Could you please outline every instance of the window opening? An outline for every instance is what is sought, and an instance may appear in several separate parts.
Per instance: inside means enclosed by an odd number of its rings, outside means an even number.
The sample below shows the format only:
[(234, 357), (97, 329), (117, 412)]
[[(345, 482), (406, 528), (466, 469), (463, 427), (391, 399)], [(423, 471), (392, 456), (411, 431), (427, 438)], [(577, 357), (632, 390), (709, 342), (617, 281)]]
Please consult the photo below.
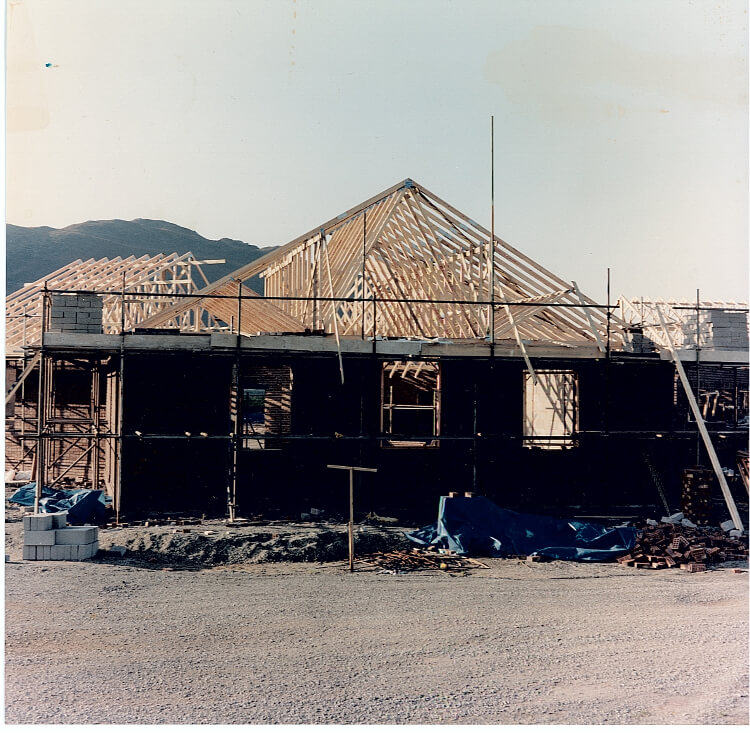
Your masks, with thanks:
[(382, 442), (382, 447), (407, 448), (438, 447), (439, 441), (432, 439), (440, 434), (440, 366), (434, 362), (394, 361), (384, 363), (382, 369), (381, 398), (381, 432), (398, 436)]
[(248, 450), (269, 449), (277, 449), (281, 447), (279, 436), (291, 434), (291, 405), (292, 373), (288, 366), (257, 367), (247, 372), (244, 376), (242, 386), (242, 420), (243, 448)]
[(578, 410), (577, 377), (575, 372), (566, 370), (537, 370), (535, 373), (537, 380), (535, 384), (530, 372), (524, 372), (524, 446), (546, 449), (558, 449), (574, 447), (576, 443), (573, 437), (578, 427)]
[[(747, 390), (737, 390), (737, 394), (732, 389), (700, 389), (697, 400), (704, 420), (708, 422), (720, 422), (731, 426), (736, 422), (740, 424), (747, 422)], [(688, 416), (689, 422), (694, 422), (695, 418), (691, 412)]]

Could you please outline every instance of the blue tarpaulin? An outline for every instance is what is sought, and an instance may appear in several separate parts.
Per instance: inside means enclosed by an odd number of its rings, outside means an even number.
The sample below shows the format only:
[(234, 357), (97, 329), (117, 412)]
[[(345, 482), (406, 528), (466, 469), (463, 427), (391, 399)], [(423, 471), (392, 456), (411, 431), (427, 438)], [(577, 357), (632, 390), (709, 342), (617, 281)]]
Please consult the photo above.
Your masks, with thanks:
[[(102, 521), (106, 516), (106, 509), (105, 498), (101, 490), (89, 490), (69, 491), (43, 486), (39, 507), (40, 513), (51, 513), (67, 511), (68, 515), (68, 522), (72, 524), (82, 524), (93, 521)], [(35, 500), (36, 482), (32, 482), (20, 488), (10, 497), (9, 501), (23, 506), (33, 506)]]
[(484, 497), (441, 497), (437, 523), (407, 534), (408, 539), (418, 544), (448, 549), (460, 554), (499, 557), (510, 555), (538, 555), (554, 559), (572, 560), (590, 562), (610, 561), (626, 553), (634, 546), (637, 532), (634, 527), (616, 527), (609, 530), (602, 525), (517, 512), (499, 507)]

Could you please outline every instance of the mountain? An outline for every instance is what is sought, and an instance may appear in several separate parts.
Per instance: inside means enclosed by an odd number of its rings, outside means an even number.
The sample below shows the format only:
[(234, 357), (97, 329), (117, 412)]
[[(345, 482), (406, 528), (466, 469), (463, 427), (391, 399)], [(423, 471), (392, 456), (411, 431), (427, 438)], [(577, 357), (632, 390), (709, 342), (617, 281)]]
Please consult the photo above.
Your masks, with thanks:
[[(6, 224), (6, 292), (9, 294), (22, 287), (24, 283), (36, 280), (77, 259), (120, 257), (192, 252), (198, 259), (226, 259), (226, 264), (203, 266), (206, 277), (212, 282), (269, 252), (273, 248), (261, 248), (241, 241), (229, 239), (209, 240), (191, 230), (165, 221), (141, 219), (131, 221), (113, 220), (84, 222), (59, 229), (44, 227), (29, 228)], [(259, 286), (249, 281), (250, 288)]]

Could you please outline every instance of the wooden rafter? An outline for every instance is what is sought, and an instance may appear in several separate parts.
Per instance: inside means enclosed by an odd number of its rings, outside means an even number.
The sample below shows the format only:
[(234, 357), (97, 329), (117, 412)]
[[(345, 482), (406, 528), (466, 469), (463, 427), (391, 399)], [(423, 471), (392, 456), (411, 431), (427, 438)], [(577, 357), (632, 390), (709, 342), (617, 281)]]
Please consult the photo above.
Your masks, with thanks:
[(6, 354), (20, 353), (24, 347), (39, 343), (42, 311), (42, 296), (45, 286), (49, 290), (74, 290), (98, 291), (103, 297), (103, 332), (119, 332), (122, 323), (121, 304), (119, 294), (123, 287), (130, 293), (139, 294), (134, 298), (128, 297), (124, 317), (126, 331), (175, 302), (164, 295), (184, 295), (195, 290), (191, 277), (192, 253), (181, 254), (174, 253), (150, 256), (77, 260), (22, 288), (8, 296), (6, 300)]
[[(366, 296), (401, 301), (377, 303), (376, 334), (393, 337), (470, 339), (487, 338), (489, 307), (479, 302), (489, 300), (489, 231), (409, 178), (206, 288), (198, 292), (206, 298), (221, 291), (227, 282), (259, 275), (264, 278), (265, 296), (300, 298), (324, 297), (331, 289), (322, 287), (320, 252), (323, 247), (330, 265), (332, 290), (337, 298), (362, 299)], [(495, 338), (509, 337), (511, 330), (516, 339), (602, 347), (609, 327), (612, 348), (623, 348), (625, 323), (613, 315), (608, 321), (606, 313), (571, 283), (567, 283), (497, 237), (492, 245), (496, 303)], [(357, 335), (372, 325), (372, 304), (361, 300), (338, 302), (273, 301), (277, 308), (298, 320), (300, 329), (320, 327), (333, 331), (334, 317), (341, 336)], [(143, 325), (156, 327), (172, 322), (189, 307), (179, 303), (146, 320)], [(502, 301), (520, 304), (501, 307)], [(438, 301), (465, 301), (460, 303), (443, 303)], [(366, 234), (363, 218), (368, 217)]]

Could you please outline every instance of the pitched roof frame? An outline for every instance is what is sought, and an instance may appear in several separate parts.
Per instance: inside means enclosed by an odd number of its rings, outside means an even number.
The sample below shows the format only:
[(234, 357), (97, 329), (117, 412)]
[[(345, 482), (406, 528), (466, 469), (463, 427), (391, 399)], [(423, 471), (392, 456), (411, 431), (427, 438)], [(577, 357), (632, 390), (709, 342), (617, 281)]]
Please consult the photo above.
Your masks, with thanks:
[[(365, 335), (375, 330), (378, 335), (424, 338), (487, 338), (490, 322), (490, 300), (495, 301), (495, 338), (506, 338), (514, 320), (522, 340), (552, 342), (569, 345), (601, 344), (609, 328), (614, 348), (624, 345), (623, 322), (613, 315), (608, 318), (594, 301), (496, 236), (494, 241), (493, 260), (495, 287), (494, 299), (489, 292), (489, 232), (416, 182), (407, 179), (198, 292), (206, 297), (223, 289), (226, 283), (259, 275), (264, 278), (265, 294), (283, 311), (309, 328), (339, 329), (342, 335)], [(146, 321), (145, 325), (158, 326), (190, 306), (179, 303)], [(322, 253), (331, 267), (330, 283), (323, 276)], [(377, 323), (373, 324), (373, 298), (377, 299)]]

